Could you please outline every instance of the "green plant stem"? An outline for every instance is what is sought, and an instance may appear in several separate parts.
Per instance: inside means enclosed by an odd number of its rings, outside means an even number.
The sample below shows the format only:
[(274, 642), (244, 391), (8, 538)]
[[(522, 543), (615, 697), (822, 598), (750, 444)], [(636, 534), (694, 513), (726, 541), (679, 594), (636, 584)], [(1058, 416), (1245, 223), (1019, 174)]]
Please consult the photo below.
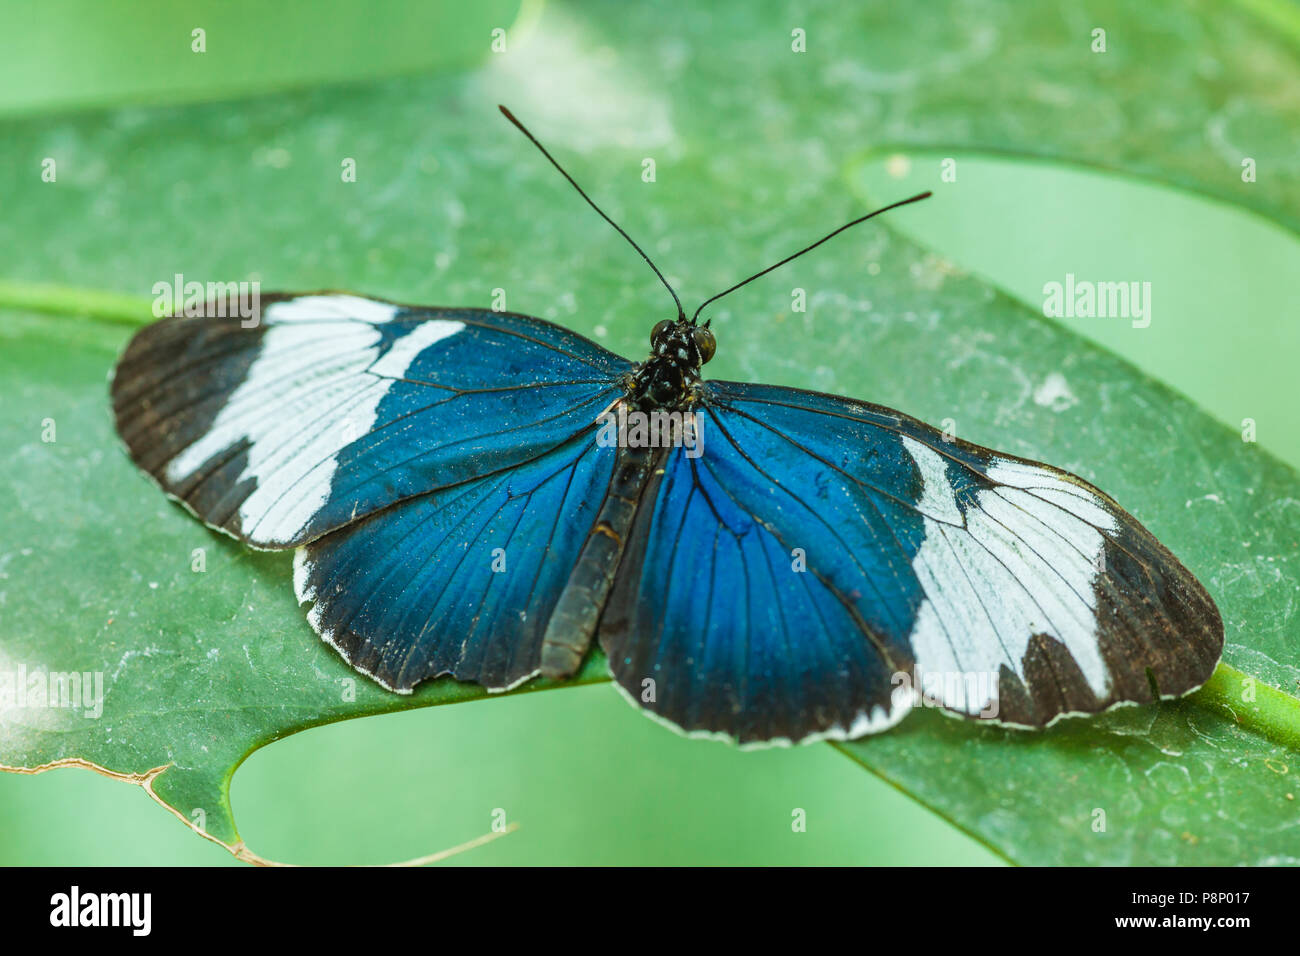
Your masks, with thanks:
[(1300, 753), (1300, 699), (1244, 673), (1221, 661), (1207, 683), (1191, 696), (1192, 700), (1230, 717), (1240, 726)]
[(86, 317), (105, 322), (135, 326), (143, 326), (156, 319), (152, 309), (152, 300), (147, 297), (98, 290), (74, 288), (55, 285), (0, 279), (0, 307), (72, 317)]

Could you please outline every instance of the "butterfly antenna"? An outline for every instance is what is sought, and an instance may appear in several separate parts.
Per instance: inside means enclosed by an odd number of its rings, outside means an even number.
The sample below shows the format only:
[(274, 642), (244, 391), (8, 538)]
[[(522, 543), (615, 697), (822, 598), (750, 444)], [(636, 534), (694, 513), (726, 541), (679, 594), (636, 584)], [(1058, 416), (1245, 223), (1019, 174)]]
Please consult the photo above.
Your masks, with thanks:
[(633, 239), (604, 212), (596, 204), (564, 169), (552, 155), (514, 115), (505, 105), (499, 105), (499, 110), (523, 135), (527, 137), (548, 160), (599, 215), (615, 229), (644, 259), (672, 296), (676, 305), (679, 322), (685, 319), (684, 311), (678, 296), (666, 279), (650, 258)]
[[(705, 306), (810, 251), (850, 228), (883, 213), (930, 197), (933, 192), (927, 191), (922, 193), (886, 206), (851, 221), (813, 243), (772, 265), (752, 275), (706, 300), (699, 306), (692, 317), (691, 323), (696, 324), (699, 315)], [(705, 322), (706, 329), (712, 319)]]

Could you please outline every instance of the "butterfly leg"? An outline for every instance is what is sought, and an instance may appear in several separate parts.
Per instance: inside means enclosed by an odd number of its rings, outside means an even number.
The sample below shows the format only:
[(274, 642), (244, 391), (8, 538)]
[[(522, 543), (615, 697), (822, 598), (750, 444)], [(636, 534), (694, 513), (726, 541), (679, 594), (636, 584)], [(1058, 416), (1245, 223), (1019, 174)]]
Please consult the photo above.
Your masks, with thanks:
[(552, 614), (543, 638), (540, 667), (542, 675), (549, 678), (566, 678), (577, 671), (594, 635), (614, 580), (641, 497), (655, 469), (662, 466), (664, 449), (647, 447), (629, 448), (620, 446), (614, 472), (599, 512)]

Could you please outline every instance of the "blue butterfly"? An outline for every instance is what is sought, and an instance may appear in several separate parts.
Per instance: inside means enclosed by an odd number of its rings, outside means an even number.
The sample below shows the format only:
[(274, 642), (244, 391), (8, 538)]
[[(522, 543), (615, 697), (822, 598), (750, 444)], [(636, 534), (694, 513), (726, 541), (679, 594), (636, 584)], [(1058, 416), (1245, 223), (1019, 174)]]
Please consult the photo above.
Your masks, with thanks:
[(537, 676), (570, 677), (598, 639), (617, 684), (633, 702), (678, 729), (753, 743), (852, 738), (889, 728), (922, 703), (968, 718), (1039, 728), (1062, 716), (1186, 694), (1207, 680), (1222, 653), (1223, 623), (1208, 593), (1168, 550), (1107, 495), (1065, 471), (956, 440), (896, 410), (827, 394), (700, 378), (717, 345), (700, 309), (793, 256), (707, 300), (688, 321), (674, 292), (645, 253), (589, 199), (536, 139), (501, 109), (650, 265), (677, 302), (677, 317), (654, 325), (649, 358), (635, 364), (556, 324), (524, 315), (476, 309), (409, 306), (337, 292), (265, 296), (257, 326), (205, 316), (168, 318), (139, 331), (116, 366), (111, 390), (118, 429), (136, 463), (205, 523), (259, 549), (296, 549), (293, 585), (313, 628), (355, 668), (398, 693), (443, 674), (502, 692)]

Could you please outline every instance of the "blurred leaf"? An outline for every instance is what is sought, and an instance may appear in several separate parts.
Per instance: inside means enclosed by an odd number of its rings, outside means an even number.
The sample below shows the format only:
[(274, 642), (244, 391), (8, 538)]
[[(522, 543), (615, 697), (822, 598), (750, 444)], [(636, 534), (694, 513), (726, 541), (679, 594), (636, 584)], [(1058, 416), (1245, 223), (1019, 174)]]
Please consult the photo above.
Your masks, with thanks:
[(410, 3), (405, 0), (316, 0), (309, 4), (268, 4), (253, 0), (190, 0), (182, 5), (163, 0), (135, 0), (127, 10), (95, 0), (55, 0), (38, 6), (11, 6), (6, 31), (0, 34), (0, 113), (14, 114), (103, 107), (128, 103), (171, 103), (241, 96), (438, 69), (469, 67), (489, 57), (492, 30), (524, 27), (519, 0), (480, 0), (474, 4)]
[[(560, 321), (634, 357), (667, 304), (654, 279), (493, 111), (506, 100), (666, 268), (690, 301), (797, 247), (858, 208), (838, 168), (853, 156), (892, 144), (996, 149), (1089, 162), (1230, 199), (1297, 229), (1296, 62), (1293, 25), (1228, 8), (1164, 3), (928, 5), (901, 18), (892, 6), (847, 13), (841, 4), (687, 9), (672, 20), (625, 4), (546, 12), (535, 37), (474, 72), (183, 108), (120, 111), (3, 124), (3, 143), (21, 177), (0, 221), (10, 279), (102, 288), (141, 297), (177, 272), (196, 279), (260, 279), (265, 289), (351, 288), (405, 301), (486, 306), (494, 288), (506, 289), (509, 307)], [(0, 712), (0, 764), (27, 768), (76, 759), (147, 779), (159, 801), (227, 846), (240, 846), (227, 796), (232, 771), (253, 748), (322, 721), (478, 697), (476, 688), (440, 681), (401, 699), (358, 678), (310, 632), (292, 598), (288, 555), (254, 553), (208, 533), (136, 474), (112, 436), (104, 378), (128, 330), (86, 321), (40, 319), (6, 312), (0, 366), (7, 387), (0, 478), (11, 511), (0, 548), (0, 667), (104, 673), (105, 703), (98, 721), (60, 710)], [(714, 375), (836, 391), (896, 406), (934, 422), (955, 418), (965, 438), (1069, 468), (1116, 496), (1183, 559), (1218, 599), (1227, 627), (1226, 661), (1264, 683), (1293, 690), (1296, 681), (1300, 487), (1296, 474), (1162, 386), (883, 227), (869, 226), (719, 305)], [(1029, 736), (918, 714), (890, 734), (844, 746), (846, 752), (1015, 862), (1237, 863), (1300, 860), (1292, 753), (1282, 743), (1296, 700), (1280, 695), (1271, 717), (1239, 704), (1246, 730), (1224, 715), (1231, 679), (1206, 698), (1124, 711)], [(1050, 373), (1063, 376), (1077, 402), (1062, 410), (1031, 398)], [(8, 302), (65, 313), (68, 300), (10, 284)], [(1243, 151), (1270, 172), (1248, 188), (1239, 179)], [(788, 312), (791, 286), (813, 289), (807, 314)], [(1089, 52), (1093, 26), (1108, 29), (1108, 53)], [(58, 159), (58, 182), (40, 182), (41, 158)], [(807, 30), (808, 53), (790, 52), (790, 29)], [(356, 159), (358, 182), (340, 182), (342, 159)], [(642, 182), (642, 158), (656, 158), (657, 182)], [(599, 680), (605, 667), (596, 654), (581, 679)], [(40, 440), (46, 418), (57, 424), (57, 442)], [(193, 572), (194, 549), (204, 549), (206, 571)]]

